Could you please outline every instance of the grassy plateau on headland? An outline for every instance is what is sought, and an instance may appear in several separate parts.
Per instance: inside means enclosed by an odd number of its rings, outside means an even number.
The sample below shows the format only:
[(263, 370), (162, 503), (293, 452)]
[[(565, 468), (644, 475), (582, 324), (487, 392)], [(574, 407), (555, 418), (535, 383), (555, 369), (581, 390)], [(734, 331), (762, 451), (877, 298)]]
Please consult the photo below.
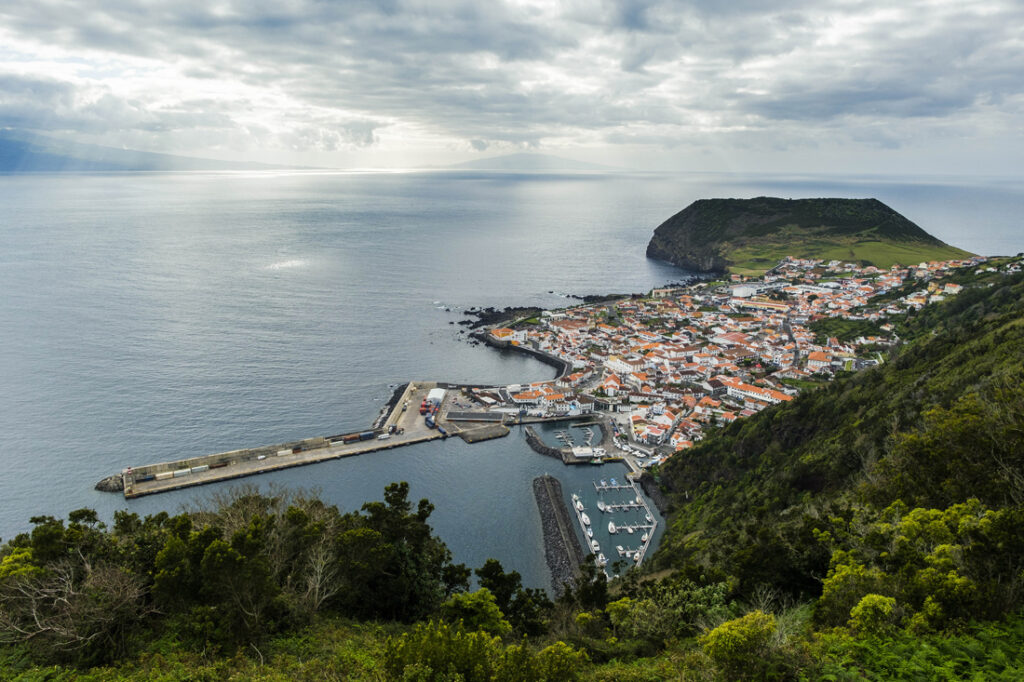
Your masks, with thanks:
[(696, 201), (657, 227), (647, 247), (647, 255), (699, 272), (722, 271), (752, 276), (761, 275), (785, 257), (847, 261), (884, 268), (897, 264), (908, 266), (924, 262), (966, 258), (972, 254), (938, 240), (898, 213), (875, 199), (802, 199), (794, 200), (761, 197), (753, 199), (713, 199)]

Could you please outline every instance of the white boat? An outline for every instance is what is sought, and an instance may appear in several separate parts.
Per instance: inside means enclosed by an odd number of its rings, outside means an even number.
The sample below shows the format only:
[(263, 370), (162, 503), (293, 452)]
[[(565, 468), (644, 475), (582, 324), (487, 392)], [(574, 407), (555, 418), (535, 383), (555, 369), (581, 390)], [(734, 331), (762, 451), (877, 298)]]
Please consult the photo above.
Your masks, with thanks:
[(634, 560), (639, 563), (641, 559), (641, 554), (638, 550), (634, 555)]
[(599, 553), (597, 557), (597, 565), (601, 567), (607, 565), (607, 560), (603, 553)]
[(646, 513), (645, 516), (646, 520), (648, 523), (652, 523), (653, 521), (653, 519), (650, 513)]
[(575, 493), (574, 492), (571, 496), (572, 501), (575, 503), (575, 502), (579, 501), (579, 495)]
[(587, 528), (587, 534), (589, 538), (592, 538), (593, 536), (593, 529), (591, 528)]
[(582, 511), (583, 511), (584, 507), (583, 503), (579, 500), (577, 499), (575, 502), (575, 506), (577, 510)]
[(611, 535), (616, 533), (618, 529), (617, 528), (613, 522), (609, 521), (608, 526), (608, 531)]
[(633, 534), (634, 532), (634, 527), (632, 526), (626, 526), (626, 529), (629, 534)]
[(617, 551), (620, 556), (624, 554), (625, 552), (623, 546), (617, 544), (616, 549)]
[(594, 552), (597, 552), (601, 549), (597, 540), (591, 540), (590, 544), (591, 548)]
[(585, 513), (581, 513), (581, 519), (585, 525), (589, 526), (591, 522), (587, 514)]
[(648, 538), (649, 537), (647, 533), (644, 533), (641, 538), (642, 542), (647, 542)]
[(599, 510), (603, 512), (606, 511), (605, 503), (602, 501), (598, 501), (596, 506)]

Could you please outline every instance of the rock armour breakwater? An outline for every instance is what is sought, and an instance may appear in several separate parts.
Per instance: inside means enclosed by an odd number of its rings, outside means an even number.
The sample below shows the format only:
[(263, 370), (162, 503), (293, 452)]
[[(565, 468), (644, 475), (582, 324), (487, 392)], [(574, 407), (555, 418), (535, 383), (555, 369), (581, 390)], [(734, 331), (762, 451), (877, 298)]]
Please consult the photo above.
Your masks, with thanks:
[(524, 430), (526, 441), (530, 448), (539, 454), (561, 460), (565, 459), (563, 451), (560, 449), (551, 447), (546, 445), (532, 427), (527, 426)]
[(571, 583), (577, 574), (583, 555), (576, 535), (572, 528), (565, 504), (560, 482), (555, 478), (548, 475), (536, 477), (532, 482), (535, 498), (541, 518), (544, 541), (546, 563), (551, 573), (553, 591), (556, 596), (562, 594), (565, 583)]

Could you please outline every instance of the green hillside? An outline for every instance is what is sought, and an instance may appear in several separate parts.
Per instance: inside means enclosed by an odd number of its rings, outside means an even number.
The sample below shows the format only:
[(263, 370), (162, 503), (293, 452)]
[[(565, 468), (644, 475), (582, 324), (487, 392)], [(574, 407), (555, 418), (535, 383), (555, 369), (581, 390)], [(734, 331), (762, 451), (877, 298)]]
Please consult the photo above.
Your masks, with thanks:
[(887, 268), (896, 263), (910, 265), (925, 261), (958, 259), (971, 255), (935, 238), (897, 212), (875, 199), (786, 199), (760, 197), (753, 199), (710, 199), (697, 201), (664, 222), (655, 231), (647, 247), (647, 255), (697, 272), (722, 271), (753, 275), (761, 274), (786, 256), (857, 262)]
[(734, 424), (683, 455), (671, 459), (661, 471), (662, 482), (682, 499), (658, 556), (660, 565), (712, 571), (739, 578), (741, 591), (767, 584), (796, 596), (816, 596), (828, 567), (829, 550), (814, 540), (815, 531), (826, 531), (829, 514), (847, 517), (862, 506), (883, 509), (897, 500), (914, 507), (945, 508), (974, 499), (991, 508), (1012, 507), (1024, 501), (1024, 285), (1019, 276), (994, 286), (966, 290), (962, 296), (911, 315), (901, 328), (908, 345), (885, 365), (850, 376), (798, 398), (790, 404)]

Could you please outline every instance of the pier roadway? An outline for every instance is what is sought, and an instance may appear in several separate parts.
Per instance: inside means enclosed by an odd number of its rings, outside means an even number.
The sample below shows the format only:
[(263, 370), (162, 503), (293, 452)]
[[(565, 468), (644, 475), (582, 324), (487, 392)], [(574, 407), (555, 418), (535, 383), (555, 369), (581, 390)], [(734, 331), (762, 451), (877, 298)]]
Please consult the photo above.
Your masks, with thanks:
[[(319, 439), (310, 440), (322, 442), (322, 446), (293, 452), (293, 446), (285, 445), (235, 451), (140, 467), (126, 471), (124, 475), (124, 494), (127, 499), (193, 486), (217, 482), (340, 458), (370, 453), (442, 438), (440, 431), (427, 428), (419, 411), (419, 406), (429, 390), (437, 384), (427, 382), (414, 382), (407, 387), (404, 395), (396, 404), (381, 428), (385, 434), (393, 424), (397, 432), (382, 440), (377, 438), (349, 443)], [(137, 481), (142, 475), (173, 471), (189, 471), (180, 476), (157, 480)], [(194, 470), (205, 466), (213, 467), (200, 471)]]

